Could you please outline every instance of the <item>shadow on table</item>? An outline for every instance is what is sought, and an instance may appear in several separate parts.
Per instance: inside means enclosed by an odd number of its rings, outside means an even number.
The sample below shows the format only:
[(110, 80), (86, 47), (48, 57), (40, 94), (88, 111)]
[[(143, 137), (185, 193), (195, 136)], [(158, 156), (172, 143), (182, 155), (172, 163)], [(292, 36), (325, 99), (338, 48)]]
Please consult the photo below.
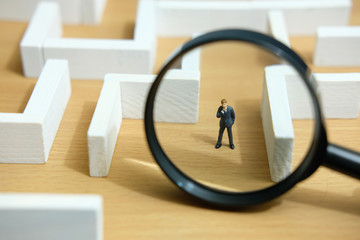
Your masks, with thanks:
[[(7, 63), (6, 68), (7, 70), (12, 72), (23, 76), (24, 73), (23, 72), (21, 56), (20, 51), (20, 47), (16, 47), (11, 54), (11, 55)], [(19, 39), (18, 46), (20, 46), (20, 43), (21, 39)]]
[(265, 211), (281, 203), (280, 199), (268, 202), (268, 203), (258, 205), (245, 208), (235, 209), (222, 208), (208, 204), (184, 193), (179, 189), (166, 177), (157, 164), (151, 161), (147, 161), (134, 158), (121, 158), (121, 169), (114, 175), (114, 169), (112, 169), (112, 175), (109, 179), (126, 188), (154, 198), (169, 202), (200, 208), (218, 210), (224, 210), (240, 212), (260, 212)]
[[(76, 125), (70, 122), (66, 124), (66, 119), (63, 118), (62, 124), (73, 125), (71, 130), (68, 128), (72, 134), (71, 139), (71, 143), (66, 156), (65, 163), (66, 166), (83, 174), (89, 177), (89, 163), (87, 139), (87, 132), (96, 106), (96, 102), (86, 102), (83, 104), (81, 104), (81, 110), (80, 116)], [(72, 111), (77, 110), (69, 106), (67, 111)], [(74, 122), (74, 119), (69, 120)]]
[(205, 134), (198, 133), (192, 134), (192, 137), (210, 145), (214, 148), (217, 142), (217, 137), (218, 131), (219, 130), (215, 129), (213, 136)]
[(326, 191), (322, 191), (306, 188), (301, 186), (297, 186), (290, 193), (286, 195), (286, 200), (303, 204), (311, 205), (316, 207), (330, 209), (328, 210), (333, 210), (341, 212), (346, 212), (356, 216), (360, 215), (360, 206), (359, 202), (360, 196), (360, 188), (357, 188), (354, 192), (352, 196), (346, 196), (332, 192)]

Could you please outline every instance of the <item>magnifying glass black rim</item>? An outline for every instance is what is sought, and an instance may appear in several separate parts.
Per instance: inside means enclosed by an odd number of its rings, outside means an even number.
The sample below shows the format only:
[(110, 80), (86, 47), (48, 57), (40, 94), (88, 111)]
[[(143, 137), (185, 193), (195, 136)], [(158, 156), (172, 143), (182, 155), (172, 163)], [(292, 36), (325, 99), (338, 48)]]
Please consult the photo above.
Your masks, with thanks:
[[(224, 207), (241, 207), (253, 205), (265, 202), (274, 199), (292, 188), (295, 184), (311, 175), (319, 166), (326, 151), (327, 141), (321, 110), (314, 85), (314, 80), (311, 71), (301, 57), (288, 47), (275, 39), (262, 33), (240, 29), (225, 29), (204, 34), (189, 41), (176, 51), (163, 67), (160, 71), (153, 83), (148, 95), (145, 110), (145, 128), (148, 144), (153, 155), (158, 164), (171, 181), (184, 191), (189, 194), (208, 203)], [(258, 190), (245, 192), (229, 192), (211, 188), (192, 179), (175, 166), (167, 156), (161, 147), (157, 138), (154, 126), (153, 109), (157, 90), (163, 78), (172, 65), (185, 54), (195, 48), (200, 46), (219, 41), (234, 41), (247, 42), (263, 48), (284, 59), (295, 68), (304, 81), (309, 91), (314, 106), (315, 122), (315, 127), (313, 140), (310, 148), (304, 160), (295, 171), (286, 178), (278, 183), (266, 188)]]

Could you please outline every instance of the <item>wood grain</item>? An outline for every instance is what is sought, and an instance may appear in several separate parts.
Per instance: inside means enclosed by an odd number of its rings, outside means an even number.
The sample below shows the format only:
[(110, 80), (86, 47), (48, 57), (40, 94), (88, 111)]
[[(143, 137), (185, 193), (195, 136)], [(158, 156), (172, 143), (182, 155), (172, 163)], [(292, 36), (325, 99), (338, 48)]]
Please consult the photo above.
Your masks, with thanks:
[[(48, 162), (44, 165), (22, 165), (0, 164), (0, 192), (84, 193), (93, 193), (102, 195), (104, 199), (105, 240), (121, 239), (255, 239), (359, 239), (360, 219), (360, 188), (359, 181), (322, 167), (316, 173), (279, 199), (251, 208), (232, 212), (210, 209), (189, 197), (179, 190), (166, 178), (153, 159), (146, 142), (143, 121), (125, 119), (122, 124), (109, 175), (105, 178), (90, 178), (88, 166), (87, 132), (102, 86), (102, 81), (72, 80), (72, 95), (53, 145)], [(238, 137), (235, 143), (237, 148), (233, 151), (224, 147), (219, 149), (222, 153), (235, 156), (253, 154), (240, 147), (246, 137), (258, 138), (261, 142), (261, 131), (256, 126), (261, 125), (256, 114), (259, 108), (262, 80), (255, 84), (244, 81), (239, 82), (230, 79), (231, 74), (237, 74), (237, 66), (246, 62), (257, 63), (257, 55), (251, 54), (254, 49), (250, 49), (247, 56), (226, 70), (207, 66), (214, 66), (220, 58), (231, 57), (220, 51), (207, 54), (203, 66), (209, 80), (201, 83), (201, 105), (200, 118), (207, 119), (208, 123), (198, 135), (199, 143), (207, 145), (213, 152), (218, 130), (218, 121), (214, 116), (221, 97), (226, 94), (229, 99), (245, 96), (254, 100), (243, 105), (236, 100), (231, 103), (245, 113), (242, 117), (249, 125), (248, 135), (244, 135), (242, 126), (235, 126), (234, 132), (243, 138)], [(27, 23), (0, 22), (0, 112), (23, 112), (37, 79), (23, 78), (19, 48), (19, 44), (26, 28)], [(67, 37), (116, 38), (132, 38), (136, 11), (136, 0), (109, 0), (102, 23), (98, 26), (65, 26), (63, 34)], [(360, 119), (352, 120), (326, 120), (330, 140), (360, 152)], [(314, 37), (298, 37), (290, 39), (292, 47), (311, 65), (315, 41)], [(171, 39), (161, 38), (158, 42), (158, 48), (155, 72), (158, 70), (168, 55), (186, 39), (175, 38)], [(274, 60), (267, 58), (256, 64), (247, 64), (241, 79), (246, 79), (250, 75), (262, 79), (262, 65)], [(313, 67), (315, 72), (360, 72), (360, 68), (325, 68)], [(354, 7), (351, 20), (351, 25), (360, 25), (360, 0), (353, 0)], [(225, 78), (233, 87), (230, 91), (214, 93), (214, 89), (219, 89), (219, 78)], [(191, 149), (195, 152), (199, 145), (195, 144)], [(177, 143), (170, 135), (167, 140)], [(264, 156), (265, 152), (259, 151), (259, 156)]]

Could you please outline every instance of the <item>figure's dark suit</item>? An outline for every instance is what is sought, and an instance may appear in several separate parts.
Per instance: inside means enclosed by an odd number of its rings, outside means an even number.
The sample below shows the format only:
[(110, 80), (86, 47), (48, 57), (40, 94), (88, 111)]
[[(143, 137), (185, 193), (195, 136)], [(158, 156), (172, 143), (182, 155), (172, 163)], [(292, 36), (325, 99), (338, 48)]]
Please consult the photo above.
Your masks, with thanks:
[(229, 140), (230, 147), (233, 143), (232, 130), (232, 125), (234, 124), (235, 118), (235, 113), (232, 107), (231, 106), (227, 106), (226, 112), (222, 113), (222, 107), (221, 105), (218, 109), (216, 116), (221, 119), (220, 120), (219, 124), (220, 126), (219, 131), (218, 140), (217, 144), (221, 144), (224, 130), (225, 130), (226, 127), (227, 129)]

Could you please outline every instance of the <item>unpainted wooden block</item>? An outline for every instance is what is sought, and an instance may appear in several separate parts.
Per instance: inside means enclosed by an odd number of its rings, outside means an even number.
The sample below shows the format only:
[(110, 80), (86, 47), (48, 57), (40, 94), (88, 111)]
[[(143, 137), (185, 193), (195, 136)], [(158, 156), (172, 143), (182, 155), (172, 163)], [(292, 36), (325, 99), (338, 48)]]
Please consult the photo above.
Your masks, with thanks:
[[(98, 24), (101, 20), (107, 0), (53, 0), (50, 2), (54, 2), (59, 4), (61, 11), (61, 17), (65, 24), (90, 24), (88, 25)], [(0, 3), (0, 19), (10, 21), (29, 21), (33, 15), (34, 12), (38, 4), (44, 0), (2, 0)]]
[(65, 60), (48, 60), (45, 65), (26, 107), (23, 113), (0, 113), (0, 163), (44, 163), (47, 161), (51, 147), (64, 113), (71, 93), (71, 87), (67, 61)]
[(36, 194), (2, 193), (0, 196), (0, 238), (10, 240), (24, 240), (22, 239), (33, 240), (46, 239), (61, 240), (65, 239), (72, 240), (103, 240), (103, 201), (101, 196), (95, 195)]
[(97, 177), (103, 177), (108, 175), (109, 170), (113, 155), (117, 139), (118, 133), (120, 129), (122, 120), (122, 109), (121, 102), (120, 83), (117, 81), (109, 81), (105, 80), (93, 117), (87, 134), (88, 142), (90, 176)]
[(62, 29), (59, 5), (53, 2), (41, 2), (36, 9), (34, 14), (21, 41), (20, 46), (24, 76), (29, 77), (38, 77), (40, 74), (45, 63), (42, 47), (45, 40), (50, 37), (60, 37), (62, 34)]
[(157, 23), (159, 36), (188, 36), (196, 32), (207, 32), (213, 30), (227, 28), (244, 28), (262, 32), (267, 32), (267, 13), (271, 10), (281, 10), (284, 14), (287, 25), (287, 29), (290, 35), (314, 35), (318, 26), (347, 25), (350, 16), (352, 4), (350, 0), (308, 1), (292, 1), (212, 1), (207, 2), (199, 1), (158, 1), (158, 14)]
[(314, 53), (314, 64), (320, 66), (360, 66), (360, 49), (359, 45), (360, 41), (360, 26), (351, 26), (337, 27), (322, 27), (318, 28), (317, 34), (316, 45)]

